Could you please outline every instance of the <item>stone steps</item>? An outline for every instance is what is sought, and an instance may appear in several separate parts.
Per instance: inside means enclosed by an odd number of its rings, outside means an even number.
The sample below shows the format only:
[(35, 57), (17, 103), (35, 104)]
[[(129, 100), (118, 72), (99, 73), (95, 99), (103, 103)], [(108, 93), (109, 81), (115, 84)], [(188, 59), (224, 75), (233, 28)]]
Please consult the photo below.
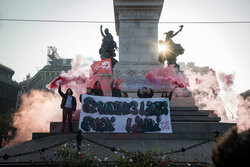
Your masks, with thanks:
[(171, 115), (171, 121), (174, 122), (219, 122), (221, 119), (218, 117), (210, 117), (203, 115), (205, 116), (192, 116), (194, 115), (188, 116), (179, 115), (181, 116), (175, 116)]
[(170, 111), (171, 115), (171, 121), (174, 122), (219, 122), (221, 119), (218, 117), (210, 117), (209, 114), (213, 111), (209, 110), (187, 110), (185, 111), (177, 109), (175, 110)]
[(198, 107), (170, 107), (170, 111), (198, 111)]
[[(219, 131), (223, 132), (233, 125), (235, 124), (230, 123), (210, 122), (191, 122), (185, 121), (187, 122), (172, 122), (172, 126), (173, 132), (172, 134), (165, 134), (165, 135), (174, 137), (179, 137), (179, 138), (183, 137), (194, 138), (196, 139), (201, 138), (205, 138), (212, 135), (216, 130)], [(61, 123), (62, 122), (51, 122), (50, 127), (50, 131), (52, 134), (56, 133), (60, 133)], [(75, 133), (78, 129), (78, 122), (73, 122), (73, 127)], [(111, 134), (115, 135), (116, 134), (120, 134), (122, 137), (122, 134), (124, 134), (125, 135), (129, 133), (112, 133), (99, 133), (104, 135), (107, 134)], [(164, 134), (155, 132), (157, 133), (145, 133), (148, 134), (155, 135), (155, 134), (159, 135), (164, 136)], [(68, 127), (66, 124), (65, 131), (66, 132), (68, 131)], [(41, 135), (40, 134), (41, 138), (43, 135), (46, 136), (46, 134), (40, 133)], [(141, 134), (142, 136), (144, 135), (140, 133), (136, 133), (137, 134)]]
[(208, 116), (210, 112), (208, 109), (207, 111), (203, 110), (204, 111), (170, 111), (171, 116)]

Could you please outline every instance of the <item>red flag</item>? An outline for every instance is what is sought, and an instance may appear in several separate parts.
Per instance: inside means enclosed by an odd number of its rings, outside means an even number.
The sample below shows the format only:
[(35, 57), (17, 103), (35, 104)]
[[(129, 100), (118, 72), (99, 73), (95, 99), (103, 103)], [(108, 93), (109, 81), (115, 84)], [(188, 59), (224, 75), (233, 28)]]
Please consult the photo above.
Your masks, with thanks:
[(106, 60), (97, 61), (92, 64), (91, 67), (94, 74), (112, 74), (111, 59), (104, 59)]

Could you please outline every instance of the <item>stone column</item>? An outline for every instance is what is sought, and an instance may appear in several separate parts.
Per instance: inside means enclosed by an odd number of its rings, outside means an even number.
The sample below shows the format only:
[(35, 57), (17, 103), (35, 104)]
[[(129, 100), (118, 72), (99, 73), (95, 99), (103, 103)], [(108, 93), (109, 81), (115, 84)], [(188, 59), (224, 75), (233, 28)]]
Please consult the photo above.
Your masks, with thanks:
[[(122, 91), (132, 92), (137, 91), (137, 89), (147, 85), (147, 83), (142, 83), (145, 78), (145, 73), (150, 70), (150, 68), (162, 66), (161, 65), (158, 60), (158, 24), (164, 0), (114, 0), (114, 9), (117, 35), (119, 35), (119, 63), (116, 64), (114, 68), (114, 79), (121, 79), (126, 80), (122, 86)], [(126, 82), (129, 80), (133, 80), (137, 83), (130, 85)]]

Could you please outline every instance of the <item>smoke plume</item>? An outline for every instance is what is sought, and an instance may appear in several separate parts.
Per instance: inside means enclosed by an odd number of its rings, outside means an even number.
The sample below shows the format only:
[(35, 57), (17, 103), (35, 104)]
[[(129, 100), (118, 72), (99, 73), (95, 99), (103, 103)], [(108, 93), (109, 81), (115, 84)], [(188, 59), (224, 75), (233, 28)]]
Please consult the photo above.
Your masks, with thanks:
[(49, 128), (50, 122), (61, 121), (61, 113), (60, 104), (61, 100), (59, 96), (50, 92), (46, 92), (38, 90), (33, 90), (28, 94), (24, 94), (22, 97), (22, 104), (18, 112), (14, 115), (13, 120), (13, 125), (17, 128), (17, 132), (15, 137), (11, 142), (10, 140), (10, 144), (13, 144), (25, 141), (31, 139), (33, 131), (34, 132), (48, 132)]
[(232, 120), (236, 122), (239, 130), (246, 130), (250, 128), (250, 121), (249, 123), (250, 117), (250, 104), (249, 106), (250, 101), (250, 97), (249, 97), (245, 99), (241, 96), (236, 94), (236, 93), (233, 88), (234, 82), (234, 78), (235, 78), (234, 74), (219, 73), (218, 78), (220, 85), (222, 89), (221, 90), (220, 95), (224, 104), (226, 112), (226, 114), (229, 120)]
[[(60, 108), (61, 98), (57, 91), (60, 82), (62, 81), (62, 90), (64, 93), (68, 87), (72, 89), (77, 100), (80, 94), (85, 92), (87, 76), (89, 75), (89, 61), (86, 60), (79, 56), (71, 63), (71, 69), (67, 72), (62, 72), (60, 76), (56, 78), (53, 82), (48, 85), (47, 84), (47, 88), (54, 90), (54, 93), (46, 91), (38, 90), (32, 90), (27, 94), (23, 94), (21, 98), (22, 98), (22, 102), (21, 106), (18, 111), (13, 117), (13, 124), (17, 129), (16, 137), (10, 141), (10, 145), (32, 139), (32, 132), (49, 132), (50, 122), (62, 121), (62, 109)], [(73, 114), (73, 119), (79, 118), (79, 113), (80, 113), (79, 109)], [(77, 104), (77, 108), (80, 108), (80, 104), (78, 100)]]
[(58, 88), (61, 81), (62, 83), (61, 88), (62, 86), (62, 91), (66, 91), (68, 89), (66, 88), (71, 88), (74, 94), (72, 94), (76, 97), (79, 97), (80, 94), (85, 92), (86, 90), (86, 86), (88, 77), (90, 73), (89, 62), (82, 58), (83, 57), (78, 56), (71, 64), (71, 69), (67, 72), (62, 72), (62, 73), (59, 77), (55, 78), (52, 82), (47, 85), (47, 88), (50, 89), (54, 90)]
[(196, 103), (196, 105), (199, 109), (206, 110), (213, 110), (215, 114), (221, 117), (222, 121), (226, 121), (228, 120), (226, 115), (225, 113), (225, 109), (222, 100), (219, 95), (220, 89), (219, 84), (217, 80), (215, 71), (209, 71), (205, 73), (194, 72), (191, 68), (187, 68), (184, 72), (184, 73), (189, 79), (189, 81), (190, 87), (187, 88), (191, 91)]
[(205, 73), (194, 72), (191, 68), (187, 68), (184, 72), (189, 79), (190, 87), (187, 88), (192, 92), (192, 94), (195, 99), (196, 104), (200, 109), (209, 110), (213, 110), (215, 115), (220, 116), (223, 122), (233, 122), (237, 123), (238, 129), (241, 130), (246, 130), (250, 128), (250, 122), (249, 124), (250, 116), (250, 96), (246, 99), (239, 95), (233, 90), (234, 80), (234, 74), (218, 73), (216, 76), (216, 72), (212, 70), (208, 71)]
[[(237, 122), (238, 127), (241, 131), (250, 128), (250, 97), (245, 99), (235, 93), (232, 87), (233, 85), (234, 75), (221, 73), (219, 74), (217, 79), (215, 72), (211, 70), (205, 73), (197, 73), (188, 68), (184, 71), (184, 75), (172, 66), (155, 69), (146, 74), (146, 79), (153, 83), (157, 82), (161, 84), (170, 83), (170, 86), (188, 87), (196, 101), (196, 105), (201, 109), (214, 110), (214, 114), (218, 115), (225, 122)], [(110, 83), (104, 85), (105, 81), (100, 78), (94, 77), (90, 70), (90, 63), (78, 56), (75, 61), (72, 62), (72, 69), (67, 72), (62, 72), (60, 76), (47, 85), (47, 88), (54, 90), (55, 93), (36, 90), (31, 90), (29, 94), (24, 94), (22, 97), (22, 104), (17, 113), (13, 116), (14, 125), (17, 129), (17, 133), (15, 138), (9, 144), (13, 144), (31, 139), (33, 132), (48, 132), (50, 123), (54, 121), (61, 121), (62, 114), (60, 108), (61, 98), (57, 91), (60, 82), (62, 82), (62, 91), (66, 91), (67, 87), (72, 89), (77, 100), (79, 99), (79, 95), (85, 92), (87, 86), (92, 87), (93, 83), (98, 80), (103, 83), (103, 87), (110, 87)], [(78, 100), (77, 110), (74, 117), (76, 119), (79, 117), (80, 107)]]
[(145, 76), (148, 81), (152, 83), (162, 84), (166, 84), (169, 83), (170, 85), (170, 87), (175, 88), (173, 87), (177, 86), (181, 88), (189, 86), (189, 83), (188, 78), (185, 77), (182, 73), (177, 71), (177, 69), (173, 66), (175, 65), (171, 65), (161, 68), (156, 68), (146, 73), (146, 76)]

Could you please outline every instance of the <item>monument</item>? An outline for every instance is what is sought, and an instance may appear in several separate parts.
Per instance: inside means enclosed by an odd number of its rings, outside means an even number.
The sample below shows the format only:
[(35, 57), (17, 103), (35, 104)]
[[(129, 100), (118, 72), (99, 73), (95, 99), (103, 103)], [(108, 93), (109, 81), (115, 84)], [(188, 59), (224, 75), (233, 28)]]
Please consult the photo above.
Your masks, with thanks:
[[(167, 150), (175, 150), (178, 148), (184, 150), (174, 154), (174, 157), (179, 157), (178, 161), (194, 161), (211, 162), (211, 147), (215, 133), (223, 133), (234, 124), (228, 123), (221, 123), (219, 117), (209, 117), (211, 110), (199, 110), (195, 105), (194, 100), (190, 94), (183, 94), (183, 92), (190, 93), (183, 88), (179, 92), (175, 92), (176, 96), (171, 101), (170, 105), (171, 121), (173, 133), (116, 133), (110, 132), (100, 133), (96, 132), (92, 133), (90, 132), (84, 133), (84, 136), (88, 137), (96, 141), (117, 147), (122, 146), (126, 147), (130, 151), (144, 151), (150, 148), (158, 148), (164, 151)], [(128, 93), (130, 97), (135, 96), (138, 87), (148, 86), (147, 83), (137, 83), (131, 86), (127, 84), (127, 80), (133, 78), (137, 81), (140, 79), (145, 79), (145, 74), (153, 67), (162, 67), (158, 57), (158, 23), (163, 3), (163, 0), (157, 0), (153, 1), (145, 0), (114, 0), (114, 8), (116, 24), (116, 30), (119, 37), (119, 62), (114, 66), (113, 73), (114, 79), (125, 79), (124, 83), (121, 90)], [(50, 128), (50, 132), (57, 133), (60, 126), (60, 122), (52, 122)], [(101, 156), (110, 154), (110, 151), (106, 150), (95, 149), (95, 153)], [(165, 41), (165, 42), (169, 42), (175, 33), (169, 32)], [(185, 151), (184, 147), (189, 146), (195, 147), (199, 147), (186, 152)], [(35, 138), (39, 137), (39, 133), (32, 136)], [(176, 60), (168, 63), (171, 64), (175, 64)], [(75, 125), (76, 130), (78, 126), (78, 121)], [(153, 90), (159, 92), (162, 90)]]
[[(153, 1), (145, 0), (114, 0), (114, 8), (116, 28), (117, 35), (119, 35), (119, 63), (116, 64), (113, 71), (114, 73), (113, 75), (114, 79), (119, 79), (124, 81), (122, 85), (122, 91), (128, 93), (130, 97), (137, 97), (136, 92), (143, 87), (149, 87), (153, 86), (145, 80), (145, 74), (152, 69), (155, 68), (163, 67), (159, 60), (158, 53), (158, 26), (159, 20), (161, 13), (164, 0), (157, 0)], [(191, 96), (191, 93), (185, 88), (180, 88), (175, 91), (175, 95), (171, 102), (171, 106), (195, 106), (194, 100)], [(166, 36), (166, 43), (170, 44), (175, 50), (179, 50), (178, 54), (182, 54), (185, 50), (178, 44), (176, 44), (170, 39), (179, 33), (183, 29), (183, 25), (180, 30), (173, 35), (173, 31), (169, 31)], [(160, 87), (154, 89), (154, 97), (160, 97), (162, 92), (164, 88)], [(168, 58), (169, 64), (173, 64), (177, 66), (176, 61), (169, 61), (175, 59), (178, 56), (172, 54), (170, 60)]]
[[(178, 157), (178, 161), (183, 162), (197, 161), (204, 162), (211, 162), (211, 147), (213, 143), (214, 132), (219, 133), (223, 133), (235, 124), (227, 123), (221, 123), (219, 117), (209, 117), (211, 111), (207, 110), (200, 111), (195, 105), (191, 96), (182, 92), (190, 93), (183, 88), (175, 95), (180, 95), (173, 98), (170, 104), (171, 122), (173, 133), (135, 133), (89, 132), (83, 133), (83, 136), (99, 143), (118, 148), (123, 146), (129, 151), (133, 152), (138, 150), (143, 151), (152, 148), (159, 149), (163, 152), (179, 150), (168, 156), (172, 159)], [(121, 91), (128, 92), (129, 96), (133, 97), (138, 88), (148, 86), (147, 83), (137, 83), (133, 85), (128, 85), (127, 80), (134, 78), (136, 82), (140, 79), (145, 79), (145, 75), (152, 67), (162, 67), (158, 57), (158, 24), (164, 0), (114, 0), (114, 7), (116, 27), (116, 31), (119, 36), (119, 62), (114, 65), (113, 74), (114, 79), (124, 79), (124, 83)], [(40, 141), (46, 141), (42, 147), (49, 146), (50, 141), (62, 140), (61, 136), (53, 136), (60, 131), (61, 122), (51, 122), (50, 127), (50, 133), (33, 133), (33, 139), (37, 139), (30, 142), (40, 146)], [(115, 58), (114, 51), (117, 47), (112, 41), (107, 28), (104, 35), (101, 28), (101, 33), (103, 36), (103, 45), (99, 51), (102, 59), (107, 57), (106, 52), (111, 52), (111, 57)], [(95, 143), (93, 147), (95, 155), (102, 158), (106, 157), (112, 154), (112, 150), (106, 149)], [(33, 147), (27, 147), (27, 143), (23, 143), (18, 145), (21, 150)], [(78, 128), (78, 121), (73, 124), (75, 132)], [(172, 38), (174, 34), (170, 33), (166, 42)], [(9, 148), (9, 152), (16, 152), (16, 148)], [(24, 161), (21, 157), (18, 162)], [(106, 46), (112, 44), (111, 48)], [(175, 64), (175, 61), (169, 63)], [(53, 154), (52, 150), (49, 154)], [(84, 142), (89, 142), (89, 139)], [(159, 92), (162, 90), (155, 90)], [(125, 100), (128, 98), (121, 98)]]
[[(124, 81), (123, 86), (122, 84), (123, 91), (128, 92), (130, 96), (134, 96), (130, 93), (136, 92), (140, 88), (146, 86), (147, 88), (147, 83), (137, 83), (138, 80), (143, 80), (146, 73), (149, 70), (153, 67), (161, 67), (161, 64), (158, 59), (158, 24), (164, 0), (156, 0), (152, 1), (146, 0), (114, 0), (114, 8), (116, 28), (117, 35), (119, 35), (119, 63), (116, 64), (114, 68), (114, 79), (123, 79)], [(128, 82), (131, 79), (136, 81), (136, 83), (129, 85)]]

